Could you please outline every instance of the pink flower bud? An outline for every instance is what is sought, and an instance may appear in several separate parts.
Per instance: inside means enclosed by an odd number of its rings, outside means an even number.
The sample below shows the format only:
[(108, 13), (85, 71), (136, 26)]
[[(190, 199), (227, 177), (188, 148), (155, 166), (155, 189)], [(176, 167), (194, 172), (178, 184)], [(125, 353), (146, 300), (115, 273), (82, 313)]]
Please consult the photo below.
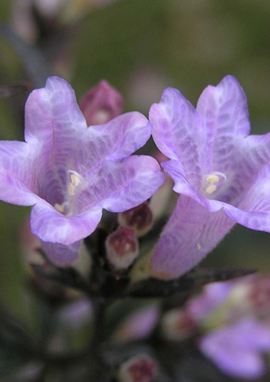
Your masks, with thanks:
[(121, 365), (119, 372), (119, 382), (152, 382), (156, 378), (158, 369), (156, 361), (151, 357), (147, 355), (142, 354), (142, 355), (135, 356), (131, 358), (127, 361)]
[(108, 236), (106, 240), (106, 244), (107, 258), (111, 265), (117, 270), (123, 270), (128, 268), (134, 261), (137, 257), (139, 253), (139, 244), (137, 238), (133, 229), (126, 227), (120, 227)]
[(80, 102), (80, 107), (85, 116), (88, 125), (96, 125), (105, 123), (122, 113), (123, 109), (123, 99), (120, 93), (114, 88), (106, 81), (102, 79), (96, 86), (89, 89), (82, 98)]
[(124, 212), (119, 214), (118, 216), (118, 220), (120, 225), (130, 227), (134, 229), (138, 237), (140, 237), (147, 233), (152, 227), (153, 223), (153, 213), (148, 203), (146, 202), (136, 207)]

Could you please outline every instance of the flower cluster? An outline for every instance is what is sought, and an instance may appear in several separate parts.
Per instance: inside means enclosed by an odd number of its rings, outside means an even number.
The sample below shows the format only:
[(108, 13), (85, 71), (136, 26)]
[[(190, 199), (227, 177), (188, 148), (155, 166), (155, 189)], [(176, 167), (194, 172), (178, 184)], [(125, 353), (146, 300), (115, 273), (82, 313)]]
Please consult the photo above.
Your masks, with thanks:
[[(245, 94), (236, 79), (227, 75), (216, 87), (208, 86), (200, 96), (196, 109), (175, 89), (166, 89), (160, 102), (151, 106), (149, 120), (137, 111), (119, 115), (122, 111), (123, 103), (121, 95), (104, 81), (85, 94), (78, 107), (73, 90), (65, 80), (50, 76), (44, 88), (32, 91), (25, 105), (25, 142), (0, 141), (0, 199), (6, 202), (33, 207), (31, 214), (31, 231), (40, 239), (44, 250), (50, 260), (59, 265), (69, 264), (76, 258), (81, 240), (92, 233), (100, 222), (103, 209), (120, 214), (119, 223), (143, 232), (150, 231), (152, 224), (152, 213), (145, 201), (155, 193), (164, 181), (164, 176), (156, 160), (149, 156), (132, 154), (146, 143), (152, 134), (158, 149), (169, 159), (161, 163), (162, 168), (174, 181), (174, 192), (181, 194), (177, 201), (176, 206), (157, 243), (150, 261), (149, 275), (159, 278), (168, 279), (178, 277), (192, 268), (223, 239), (236, 222), (250, 228), (270, 232), (270, 134), (259, 136), (248, 135), (250, 130)], [(138, 209), (131, 209), (142, 204)]]
[[(250, 276), (237, 281), (208, 284), (200, 295), (187, 301), (184, 306), (176, 299), (153, 301), (136, 309), (122, 309), (120, 299), (124, 297), (170, 297), (175, 287), (191, 294), (195, 288), (205, 283), (196, 282), (196, 270), (184, 275), (202, 260), (224, 237), (236, 223), (261, 231), (270, 232), (270, 133), (262, 136), (249, 135), (250, 129), (246, 97), (235, 77), (227, 76), (216, 86), (208, 86), (203, 92), (195, 109), (177, 89), (166, 89), (159, 103), (152, 105), (148, 119), (139, 112), (123, 113), (123, 99), (120, 93), (104, 80), (91, 89), (77, 103), (73, 89), (63, 78), (49, 77), (44, 88), (31, 91), (25, 106), (25, 141), (0, 141), (0, 199), (9, 203), (32, 207), (30, 218), (30, 232), (25, 225), (23, 232), (24, 251), (32, 267), (32, 282), (42, 296), (63, 300), (63, 304), (56, 314), (57, 326), (72, 333), (89, 324), (93, 326), (91, 342), (92, 363), (108, 364), (113, 380), (149, 382), (156, 380), (157, 375), (165, 373), (167, 368), (158, 353), (152, 352), (151, 345), (159, 343), (174, 357), (176, 353), (173, 348), (175, 343), (186, 341), (193, 350), (194, 344), (225, 374), (248, 379), (259, 377), (264, 374), (265, 366), (262, 355), (270, 350), (270, 338), (269, 277)], [(152, 137), (159, 151), (156, 158), (136, 153)], [(112, 345), (128, 351), (115, 360), (109, 350)], [(148, 340), (150, 346), (132, 348), (132, 344)], [(106, 307), (117, 299), (119, 304), (107, 314)], [(173, 189), (177, 195), (176, 206), (171, 191), (170, 178), (174, 183)], [(57, 329), (47, 344), (57, 340)], [(110, 321), (109, 330), (101, 325)], [(164, 215), (170, 217), (164, 225)], [(43, 257), (36, 260), (37, 251)], [(147, 280), (137, 280), (146, 276)]]

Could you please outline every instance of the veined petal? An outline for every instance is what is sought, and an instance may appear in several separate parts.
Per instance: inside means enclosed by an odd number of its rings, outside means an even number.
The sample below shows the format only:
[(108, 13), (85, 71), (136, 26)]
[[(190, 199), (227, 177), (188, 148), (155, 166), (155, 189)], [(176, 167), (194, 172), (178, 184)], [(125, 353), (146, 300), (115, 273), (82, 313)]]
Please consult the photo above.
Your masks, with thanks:
[(83, 163), (90, 169), (100, 164), (105, 160), (119, 160), (124, 158), (133, 153), (144, 145), (150, 137), (151, 133), (151, 128), (149, 123), (145, 116), (137, 112), (129, 112), (114, 118), (106, 124), (93, 126), (89, 127), (82, 137), (81, 144), (81, 149), (79, 152), (79, 156)]
[(183, 175), (195, 186), (200, 183), (201, 176), (201, 172), (199, 164), (198, 151), (195, 134), (197, 125), (200, 124), (198, 113), (184, 96), (177, 89), (167, 88), (163, 94), (160, 103), (152, 105), (149, 115), (149, 119), (153, 129), (152, 133), (154, 141), (161, 152), (171, 159), (178, 160), (181, 164)]
[(69, 245), (65, 245), (57, 243), (43, 242), (42, 243), (42, 248), (44, 251), (49, 260), (54, 264), (58, 266), (64, 266), (69, 265), (78, 257), (79, 253), (80, 245), (80, 241), (79, 241)]
[(35, 158), (37, 153), (34, 147), (32, 148), (24, 142), (12, 141), (2, 141), (0, 144), (0, 199), (6, 202), (21, 205), (32, 205), (36, 202), (38, 198), (35, 194), (36, 188), (36, 182), (37, 170), (35, 164)]
[(25, 108), (25, 139), (33, 148), (38, 144), (41, 148), (39, 158), (39, 173), (37, 185), (39, 195), (48, 201), (53, 205), (62, 202), (64, 198), (64, 190), (66, 187), (66, 178), (67, 170), (77, 170), (80, 149), (82, 146), (82, 135), (87, 129), (87, 125), (84, 117), (77, 104), (74, 92), (70, 85), (64, 80), (58, 77), (51, 77), (47, 80), (45, 88), (35, 90), (29, 95)]
[(226, 176), (227, 180), (224, 188), (219, 195), (219, 200), (237, 206), (244, 196), (247, 191), (252, 185), (261, 169), (270, 162), (270, 133), (263, 135), (253, 135), (243, 138), (239, 138), (232, 140), (234, 148), (230, 159), (227, 163), (221, 162), (218, 168), (222, 170)]
[(270, 197), (269, 199), (270, 191), (270, 165), (266, 165), (260, 172), (257, 178), (249, 189), (244, 196), (242, 200), (237, 207), (230, 205), (224, 204), (224, 211), (226, 215), (240, 224), (249, 228), (262, 231), (270, 232)]
[(60, 244), (69, 245), (84, 238), (89, 235), (94, 231), (101, 219), (102, 211), (100, 207), (94, 207), (81, 214), (73, 216), (66, 216), (57, 211), (55, 208), (45, 201), (41, 201), (33, 207), (31, 214), (31, 228), (33, 233), (44, 242), (56, 243)]
[(198, 133), (201, 151), (200, 157), (206, 172), (217, 171), (222, 171), (233, 163), (232, 154), (235, 148), (234, 139), (238, 137), (245, 137), (250, 132), (250, 127), (246, 96), (238, 81), (232, 76), (228, 75), (216, 86), (208, 86), (202, 93), (197, 104), (197, 110), (201, 117), (202, 123), (198, 125)]
[(156, 245), (153, 256), (151, 260), (151, 274), (155, 277), (165, 279), (172, 279), (182, 275), (188, 271), (196, 265), (220, 242), (233, 226), (234, 222), (225, 215), (222, 210), (215, 212), (211, 212), (191, 198), (186, 196), (180, 196), (177, 202), (177, 204)]
[(197, 192), (188, 181), (184, 176), (182, 171), (181, 170), (181, 164), (179, 161), (175, 160), (168, 160), (170, 161), (166, 161), (162, 162), (162, 166), (164, 170), (168, 173), (175, 183), (173, 189), (176, 193), (185, 195), (190, 197), (198, 202), (204, 206), (208, 206), (208, 201)]
[(151, 157), (142, 155), (138, 156), (134, 155), (120, 162), (111, 165), (106, 169), (110, 172), (104, 177), (104, 186), (107, 187), (110, 192), (101, 205), (106, 209), (113, 212), (122, 212), (132, 208), (144, 202), (153, 195), (165, 180), (164, 176), (160, 169), (158, 162)]
[(80, 134), (87, 127), (85, 119), (77, 104), (75, 94), (72, 88), (67, 81), (59, 77), (53, 76), (54, 77), (49, 77), (44, 88), (38, 89), (31, 92), (27, 100), (25, 107), (25, 139), (27, 142), (33, 140), (43, 140), (41, 141), (53, 140), (55, 135), (56, 134), (64, 139), (68, 139), (75, 133)]

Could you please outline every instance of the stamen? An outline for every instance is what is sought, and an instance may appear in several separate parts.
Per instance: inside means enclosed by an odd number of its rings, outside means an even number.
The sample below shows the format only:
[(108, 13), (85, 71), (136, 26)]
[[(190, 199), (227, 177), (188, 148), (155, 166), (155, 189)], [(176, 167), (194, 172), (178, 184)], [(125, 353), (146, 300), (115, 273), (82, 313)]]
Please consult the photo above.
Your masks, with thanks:
[(220, 172), (213, 172), (205, 177), (204, 186), (203, 186), (205, 194), (210, 195), (211, 195), (217, 191), (222, 186), (223, 186), (226, 181), (226, 175)]
[(80, 174), (75, 171), (69, 170), (71, 171), (68, 171), (70, 178), (70, 180), (67, 186), (67, 191), (69, 196), (74, 196), (76, 191), (76, 188), (81, 184), (82, 178)]
[(58, 212), (59, 212), (64, 214), (65, 210), (65, 203), (60, 204), (56, 203), (55, 202), (54, 207)]

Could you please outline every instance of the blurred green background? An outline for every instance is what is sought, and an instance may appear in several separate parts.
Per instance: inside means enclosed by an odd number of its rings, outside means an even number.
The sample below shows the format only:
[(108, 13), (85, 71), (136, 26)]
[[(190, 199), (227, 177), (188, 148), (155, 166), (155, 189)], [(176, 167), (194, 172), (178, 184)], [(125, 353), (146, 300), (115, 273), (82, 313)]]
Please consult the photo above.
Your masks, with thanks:
[[(75, 88), (79, 97), (91, 86), (103, 78), (108, 80), (121, 91), (125, 98), (126, 110), (137, 110), (147, 113), (150, 105), (158, 100), (164, 87), (173, 86), (181, 89), (184, 94), (194, 102), (207, 84), (216, 84), (226, 73), (234, 74), (240, 81), (248, 96), (253, 133), (262, 133), (269, 130), (270, 114), (270, 0), (119, 0), (105, 6), (85, 8), (86, 1), (74, 1), (78, 7), (75, 13), (62, 19), (56, 27), (54, 22), (41, 32), (35, 32), (32, 40), (50, 60), (55, 72), (70, 80)], [(0, 203), (0, 300), (17, 312), (24, 313), (27, 308), (23, 291), (24, 273), (20, 237), (21, 226), (30, 209), (7, 205)], [(270, 242), (269, 235), (237, 227), (207, 259), (204, 264), (211, 266), (222, 266), (249, 267), (265, 271), (270, 271)], [(9, 98), (0, 98), (0, 137), (7, 140), (22, 137), (22, 117), (17, 105), (25, 101), (26, 93)], [(15, 84), (28, 79), (20, 58), (14, 50), (13, 46), (0, 35), (0, 85)], [(9, 0), (0, 0), (0, 14), (1, 22), (16, 24), (18, 20), (22, 21), (23, 17), (14, 16), (14, 2)]]

